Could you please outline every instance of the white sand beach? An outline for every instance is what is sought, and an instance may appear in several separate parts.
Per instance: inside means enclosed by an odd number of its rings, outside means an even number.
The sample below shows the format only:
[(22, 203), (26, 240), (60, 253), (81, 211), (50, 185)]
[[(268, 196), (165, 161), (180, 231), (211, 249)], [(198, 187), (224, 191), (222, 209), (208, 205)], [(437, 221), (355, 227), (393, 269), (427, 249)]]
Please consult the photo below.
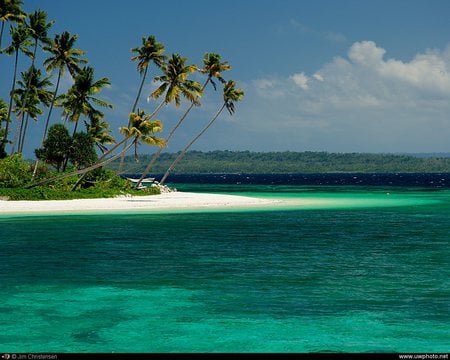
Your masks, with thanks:
[(269, 206), (280, 205), (284, 201), (273, 199), (268, 199), (230, 195), (198, 193), (180, 192), (171, 192), (158, 195), (144, 196), (122, 196), (114, 198), (90, 199), (64, 200), (20, 201), (12, 201), (0, 200), (0, 215), (27, 214), (52, 213), (50, 214), (60, 213), (64, 214), (98, 212), (152, 212), (176, 210), (222, 209), (237, 208), (256, 208)]

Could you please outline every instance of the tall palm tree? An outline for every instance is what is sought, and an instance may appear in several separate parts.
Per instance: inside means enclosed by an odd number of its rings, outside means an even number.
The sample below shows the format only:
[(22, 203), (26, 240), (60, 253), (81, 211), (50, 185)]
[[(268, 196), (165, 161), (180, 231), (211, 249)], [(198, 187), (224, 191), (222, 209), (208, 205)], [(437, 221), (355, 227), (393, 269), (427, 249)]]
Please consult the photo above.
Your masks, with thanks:
[(86, 130), (87, 128), (87, 133), (91, 136), (94, 141), (95, 145), (99, 148), (102, 154), (106, 153), (108, 150), (105, 144), (108, 145), (115, 143), (115, 138), (111, 135), (111, 131), (109, 128), (109, 124), (107, 121), (103, 120), (104, 114), (99, 111), (92, 115), (89, 123), (85, 121)]
[(31, 37), (34, 41), (33, 50), (33, 66), (36, 56), (37, 48), (39, 43), (48, 44), (50, 43), (50, 39), (48, 37), (48, 31), (54, 23), (54, 21), (47, 22), (47, 13), (41, 10), (37, 10), (32, 13), (28, 15), (28, 21), (25, 22)]
[[(75, 123), (72, 136), (76, 133), (80, 117), (83, 115), (90, 119), (93, 117), (98, 116), (98, 110), (95, 109), (92, 103), (103, 107), (112, 108), (111, 104), (93, 96), (104, 88), (110, 85), (109, 79), (105, 77), (98, 80), (94, 80), (94, 69), (90, 67), (83, 67), (75, 77), (73, 86), (68, 90), (67, 94), (62, 95), (63, 102), (61, 104), (64, 108), (63, 114), (71, 121)], [(68, 158), (67, 156), (64, 166), (64, 171), (67, 164)]]
[[(14, 65), (13, 78), (10, 95), (9, 105), (8, 110), (8, 114), (6, 119), (6, 123), (2, 139), (0, 139), (0, 148), (4, 151), (7, 140), (9, 129), (9, 125), (11, 121), (11, 116), (13, 99), (16, 82), (17, 74), (19, 52), (22, 52), (26, 55), (32, 57), (32, 52), (28, 48), (31, 44), (28, 31), (24, 26), (19, 25), (18, 27), (11, 27), (10, 33), (12, 41), (11, 45), (1, 51), (9, 55), (15, 55)], [(0, 123), (0, 130), (1, 128), (1, 121)]]
[[(15, 90), (15, 94), (20, 98), (20, 100), (16, 107), (21, 108), (24, 102), (27, 101), (27, 107), (24, 108), (24, 111), (27, 115), (25, 121), (21, 121), (17, 128), (15, 137), (12, 144), (12, 154), (14, 152), (17, 141), (18, 141), (18, 152), (22, 152), (23, 148), (23, 141), (24, 140), (29, 117), (36, 121), (38, 116), (43, 114), (43, 110), (39, 108), (38, 104), (42, 104), (47, 107), (48, 107), (51, 101), (52, 93), (46, 89), (53, 85), (50, 80), (50, 76), (41, 78), (41, 71), (32, 66), (28, 71), (21, 73), (23, 79), (18, 81), (19, 88)], [(24, 98), (28, 95), (28, 99)], [(30, 87), (27, 89), (27, 84)], [(22, 119), (24, 114), (21, 114)]]
[(66, 30), (60, 35), (56, 33), (54, 40), (50, 41), (50, 45), (45, 46), (43, 49), (52, 55), (44, 61), (45, 70), (50, 73), (56, 69), (58, 69), (58, 76), (52, 99), (45, 124), (42, 143), (45, 139), (52, 112), (57, 95), (61, 77), (64, 75), (66, 67), (73, 78), (76, 73), (80, 71), (79, 63), (87, 63), (87, 60), (78, 57), (85, 55), (85, 52), (81, 50), (73, 48), (78, 35), (71, 36)]
[[(33, 67), (35, 63), (37, 50), (39, 43), (45, 44), (49, 44), (50, 40), (47, 35), (50, 28), (54, 23), (54, 21), (47, 22), (47, 12), (40, 10), (36, 10), (36, 11), (28, 15), (28, 21), (25, 21), (26, 26), (28, 32), (30, 36), (34, 41), (33, 47), (33, 51), (31, 67)], [(23, 105), (25, 108), (26, 104), (27, 96), (25, 96), (25, 101)]]
[[(194, 65), (185, 65), (187, 58), (182, 57), (178, 54), (173, 54), (167, 64), (162, 67), (164, 74), (155, 78), (155, 81), (161, 82), (161, 85), (154, 91), (150, 94), (149, 98), (157, 99), (164, 94), (164, 100), (158, 108), (154, 112), (152, 116), (164, 105), (174, 101), (177, 108), (181, 105), (181, 96), (183, 96), (193, 104), (199, 106), (200, 104), (199, 99), (202, 94), (202, 87), (198, 82), (188, 79), (189, 75), (197, 71), (197, 67)], [(139, 187), (142, 181), (146, 176), (162, 151), (163, 147), (160, 147), (146, 167), (135, 187)], [(182, 119), (171, 130), (165, 140), (166, 145), (180, 125), (181, 125)]]
[(105, 77), (98, 80), (94, 80), (94, 69), (91, 67), (83, 67), (74, 78), (74, 83), (67, 93), (62, 96), (62, 102), (61, 104), (64, 108), (63, 114), (68, 117), (68, 119), (75, 123), (74, 132), (75, 134), (78, 124), (81, 115), (88, 117), (95, 116), (97, 110), (94, 108), (93, 104), (99, 105), (103, 107), (112, 108), (111, 104), (94, 96), (104, 88), (110, 85), (109, 79)]
[(0, 50), (1, 47), (4, 29), (7, 21), (13, 21), (19, 24), (21, 24), (26, 16), (26, 13), (20, 8), (23, 4), (23, 0), (0, 0), (0, 21), (2, 22), (0, 32)]
[[(140, 47), (132, 48), (131, 52), (137, 54), (130, 59), (133, 61), (138, 61), (137, 68), (141, 76), (141, 81), (135, 101), (132, 108), (131, 112), (135, 112), (137, 104), (138, 104), (146, 78), (148, 71), (149, 65), (153, 62), (156, 66), (160, 68), (165, 63), (167, 56), (162, 53), (165, 51), (164, 45), (156, 41), (156, 39), (153, 35), (146, 38), (142, 36), (142, 46)], [(121, 158), (119, 168), (119, 172), (122, 172), (124, 162), (125, 152)], [(127, 144), (125, 141), (124, 148)]]
[(230, 115), (233, 115), (235, 111), (234, 101), (239, 101), (243, 99), (244, 93), (242, 89), (235, 89), (236, 83), (231, 80), (225, 84), (223, 96), (224, 102), (222, 106), (210, 121), (199, 133), (183, 150), (177, 157), (170, 166), (164, 175), (160, 182), (162, 186), (170, 173), (179, 161), (183, 158), (186, 153), (195, 142), (209, 129), (219, 116), (225, 108), (229, 111)]
[[(30, 36), (34, 41), (33, 49), (33, 53), (31, 67), (34, 67), (36, 58), (37, 48), (40, 43), (44, 44), (48, 44), (50, 40), (47, 35), (50, 28), (54, 23), (54, 21), (47, 22), (47, 12), (40, 10), (36, 10), (36, 11), (28, 15), (28, 21), (25, 22), (28, 32)], [(28, 97), (28, 93), (30, 90), (30, 82), (27, 86), (27, 92), (24, 97), (24, 101), (21, 108), (19, 114), (21, 117), (20, 122), (23, 122), (23, 116), (25, 107), (26, 108)]]
[(142, 36), (142, 46), (140, 47), (132, 48), (132, 52), (137, 54), (130, 59), (133, 61), (138, 61), (137, 68), (141, 76), (141, 81), (135, 101), (132, 108), (131, 112), (135, 112), (138, 103), (141, 95), (144, 83), (146, 79), (147, 74), (150, 63), (153, 63), (159, 68), (163, 66), (167, 58), (167, 56), (163, 54), (165, 50), (164, 45), (161, 43), (157, 42), (155, 36), (150, 36), (146, 38)]
[[(104, 166), (118, 158), (124, 152), (128, 151), (132, 146), (136, 146), (140, 141), (153, 146), (164, 146), (165, 142), (164, 139), (152, 135), (162, 131), (162, 123), (158, 120), (151, 120), (151, 115), (146, 115), (144, 111), (137, 110), (137, 113), (130, 113), (129, 119), (130, 121), (130, 126), (126, 127), (121, 127), (120, 131), (124, 138), (113, 147), (100, 157), (94, 165), (66, 174), (47, 179), (29, 185), (25, 188), (30, 188), (59, 180), (76, 175), (85, 174), (100, 167)], [(124, 149), (117, 154), (105, 160), (105, 158), (113, 153), (118, 148), (129, 139), (132, 139), (131, 143)]]
[[(0, 124), (7, 119), (8, 109), (8, 107), (6, 103), (3, 99), (0, 98)], [(5, 158), (7, 155), (3, 148), (0, 148), (0, 159)], [(0, 129), (0, 139), (4, 138), (3, 137), (3, 133), (4, 129)]]

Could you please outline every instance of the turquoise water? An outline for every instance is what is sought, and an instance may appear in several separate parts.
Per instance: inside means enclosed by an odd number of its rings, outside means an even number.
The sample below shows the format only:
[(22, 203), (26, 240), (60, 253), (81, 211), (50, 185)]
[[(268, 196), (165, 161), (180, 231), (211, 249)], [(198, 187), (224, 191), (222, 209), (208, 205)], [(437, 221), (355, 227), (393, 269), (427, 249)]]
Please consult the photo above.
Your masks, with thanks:
[(200, 185), (179, 185), (179, 190), (210, 191), (290, 199), (322, 199), (319, 205), (294, 205), (257, 211), (224, 211), (136, 214), (12, 217), (0, 217), (0, 287), (2, 295), (0, 306), (0, 352), (448, 352), (450, 328), (450, 191), (395, 188), (260, 186), (239, 187)]

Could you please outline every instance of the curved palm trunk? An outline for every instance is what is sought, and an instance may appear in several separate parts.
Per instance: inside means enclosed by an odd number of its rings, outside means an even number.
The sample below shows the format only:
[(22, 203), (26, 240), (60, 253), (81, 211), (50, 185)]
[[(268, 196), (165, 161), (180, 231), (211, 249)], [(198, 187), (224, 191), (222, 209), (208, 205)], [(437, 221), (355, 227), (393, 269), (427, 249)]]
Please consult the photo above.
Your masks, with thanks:
[(58, 76), (57, 81), (50, 106), (48, 115), (46, 121), (44, 129), (43, 138), (42, 136), (41, 146), (44, 141), (47, 133), (47, 132), (51, 116), (55, 101), (56, 101), (57, 94), (59, 87), (61, 75), (61, 69), (58, 73)]
[[(135, 112), (138, 103), (140, 98), (145, 80), (147, 75), (148, 67), (149, 66), (147, 66), (144, 71), (140, 85), (138, 91), (135, 101), (132, 108), (131, 112)], [(120, 160), (120, 164), (119, 166), (118, 173), (122, 173), (124, 164), (125, 153), (123, 153)], [(127, 127), (131, 126), (130, 125), (130, 121), (129, 119)], [(124, 149), (127, 145), (127, 142), (124, 143)]]
[[(30, 68), (30, 76), (27, 84), (23, 103), (19, 112), (20, 118), (18, 119), (21, 124), (20, 127), (22, 127), (22, 124), (24, 120), (24, 112), (27, 105), (28, 95), (29, 95), (30, 87), (33, 76), (32, 72), (34, 67), (35, 60), (37, 51), (38, 40), (36, 38), (35, 40), (32, 61)], [(17, 135), (15, 136), (12, 146), (11, 154), (15, 153), (14, 152), (17, 139)]]
[[(76, 175), (84, 174), (103, 166), (108, 164), (116, 159), (121, 156), (122, 152), (126, 151), (134, 145), (138, 138), (136, 136), (134, 139), (127, 147), (117, 154), (106, 160), (102, 161), (99, 160), (94, 164), (88, 167), (66, 174), (61, 175), (33, 183), (25, 187), (27, 189), (46, 184), (52, 182), (64, 179), (65, 178)], [(110, 154), (116, 149), (129, 139), (126, 137), (106, 153), (104, 155), (102, 158), (104, 158)]]
[(29, 118), (29, 113), (25, 121), (23, 132), (21, 138), (19, 139), (18, 152), (21, 153), (23, 152), (23, 148), (26, 136), (27, 128), (28, 130)]
[(160, 182), (160, 185), (163, 185), (170, 173), (177, 164), (184, 156), (189, 149), (212, 125), (225, 108), (226, 104), (224, 103), (223, 105), (216, 114), (211, 120), (200, 132), (183, 150), (172, 163), (164, 175)]
[(15, 59), (14, 72), (13, 76), (13, 80), (11, 89), (9, 105), (7, 118), (6, 122), (5, 131), (2, 141), (1, 145), (3, 148), (6, 144), (9, 128), (9, 124), (11, 121), (12, 104), (13, 100), (13, 93), (14, 93), (17, 74), (18, 56), (18, 50), (16, 50)]
[(2, 21), (2, 23), (0, 33), (0, 50), (1, 48), (2, 40), (4, 31), (5, 23), (5, 21)]
[(28, 113), (24, 122), (23, 116), (24, 117), (22, 113), (18, 119), (18, 122), (11, 146), (11, 155), (15, 153), (16, 143), (17, 145), (17, 151), (20, 152), (20, 148), (23, 131), (24, 127), (24, 124), (27, 120), (29, 115)]
[[(58, 76), (56, 86), (53, 95), (52, 101), (49, 110), (45, 125), (42, 139), (40, 145), (41, 148), (45, 140), (48, 129), (49, 124), (52, 112), (56, 98), (58, 89), (59, 87), (61, 75), (61, 69), (58, 73)], [(35, 164), (32, 179), (33, 181), (38, 167), (39, 161), (39, 159), (36, 159), (36, 163)]]
[(144, 71), (144, 73), (142, 77), (142, 80), (140, 86), (138, 90), (138, 94), (137, 95), (131, 112), (135, 112), (136, 108), (140, 98), (142, 91), (145, 80), (147, 75), (148, 67), (149, 66), (147, 66)]
[[(154, 155), (151, 160), (146, 167), (139, 180), (136, 184), (136, 188), (140, 186), (143, 180), (147, 175), (151, 168), (159, 157), (161, 153), (163, 150), (162, 146)], [(194, 106), (194, 103), (191, 103), (191, 104), (175, 126), (172, 129), (165, 140), (166, 145), (170, 140), (175, 132), (179, 127), (185, 119), (191, 110)], [(211, 77), (207, 77), (209, 78), (207, 79), (202, 87), (202, 92), (203, 92), (207, 85)]]

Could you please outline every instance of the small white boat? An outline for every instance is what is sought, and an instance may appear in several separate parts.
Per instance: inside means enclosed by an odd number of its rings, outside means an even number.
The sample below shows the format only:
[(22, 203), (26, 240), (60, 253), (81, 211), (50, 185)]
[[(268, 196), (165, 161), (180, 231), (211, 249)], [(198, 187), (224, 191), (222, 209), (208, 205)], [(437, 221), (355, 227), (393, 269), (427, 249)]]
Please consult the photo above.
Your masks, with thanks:
[[(155, 178), (144, 178), (141, 183), (142, 184), (152, 184), (155, 180)], [(127, 176), (127, 180), (128, 180), (134, 183), (138, 183), (139, 181), (139, 179), (133, 178), (128, 178)]]

